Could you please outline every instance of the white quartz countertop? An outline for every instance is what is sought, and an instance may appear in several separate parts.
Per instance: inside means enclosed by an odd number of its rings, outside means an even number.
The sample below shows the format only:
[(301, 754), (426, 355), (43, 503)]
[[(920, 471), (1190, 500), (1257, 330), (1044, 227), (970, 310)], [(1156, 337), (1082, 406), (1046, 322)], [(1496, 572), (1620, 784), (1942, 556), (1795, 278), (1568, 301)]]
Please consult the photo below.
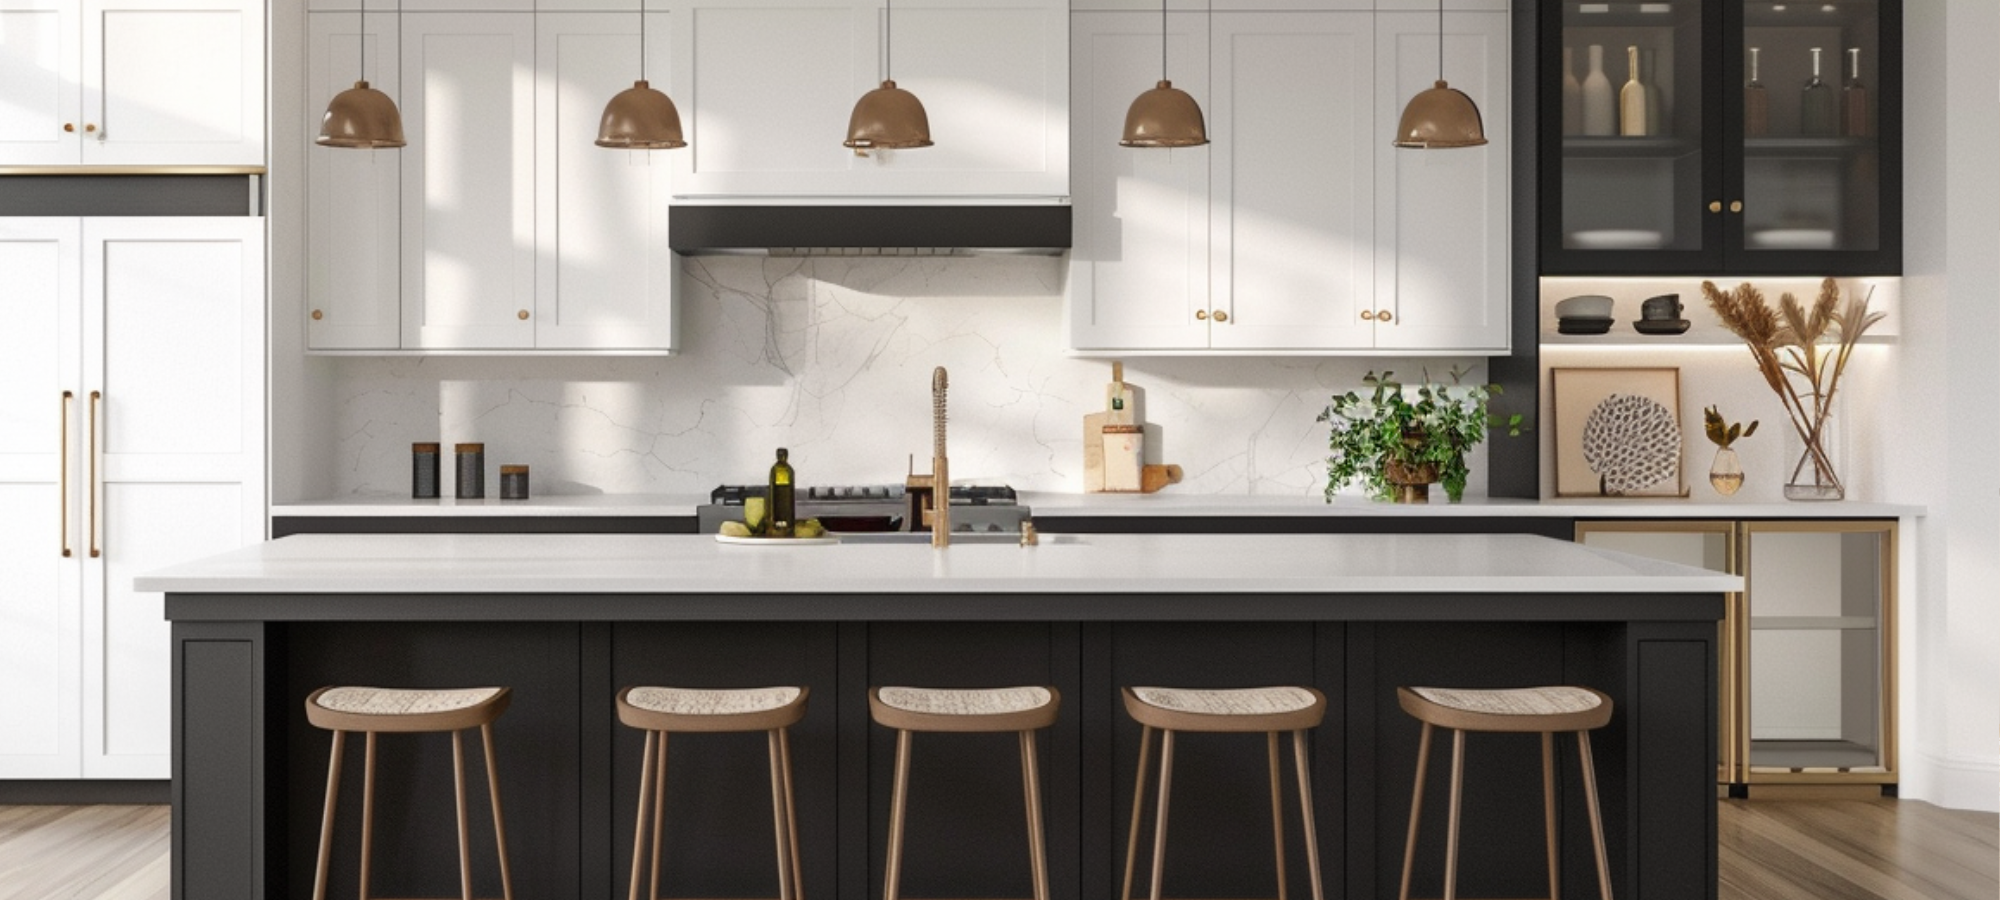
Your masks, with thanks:
[[(1722, 500), (1589, 498), (1536, 500), (1474, 498), (1455, 504), (1438, 501), (1425, 504), (1392, 504), (1344, 496), (1330, 504), (1316, 496), (1184, 494), (1171, 488), (1152, 494), (1086, 493), (1022, 491), (1018, 499), (1036, 516), (1184, 517), (1295, 516), (1343, 518), (1429, 518), (1478, 517), (1728, 519), (1894, 518), (1925, 515), (1923, 506), (1866, 502), (1731, 502)], [(419, 500), (396, 496), (360, 495), (276, 503), (271, 511), (274, 516), (375, 517), (486, 516), (625, 517), (662, 516), (692, 517), (708, 499), (705, 495), (643, 494), (537, 495), (526, 501), (437, 499)]]
[(1037, 547), (1007, 543), (964, 543), (937, 550), (925, 544), (723, 544), (709, 536), (655, 535), (440, 534), (314, 535), (288, 537), (143, 574), (134, 581), (137, 590), (189, 593), (757, 593), (1035, 593), (1152, 594), (1180, 593), (1560, 593), (1714, 593), (1743, 590), (1742, 578), (1545, 538), (1517, 535), (1044, 535)]

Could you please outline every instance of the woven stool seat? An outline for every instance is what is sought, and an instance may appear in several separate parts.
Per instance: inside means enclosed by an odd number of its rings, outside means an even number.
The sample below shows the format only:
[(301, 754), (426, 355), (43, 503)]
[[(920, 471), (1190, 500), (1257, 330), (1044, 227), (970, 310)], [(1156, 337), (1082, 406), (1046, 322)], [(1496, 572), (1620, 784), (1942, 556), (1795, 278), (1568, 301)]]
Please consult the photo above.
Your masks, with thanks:
[(506, 688), (488, 687), (456, 689), (404, 689), (344, 686), (321, 687), (306, 699), (307, 720), (316, 727), (334, 731), (418, 733), (452, 731), (493, 722), (508, 707), (511, 698)]
[(872, 689), (870, 693), (871, 715), (881, 724), (902, 730), (942, 732), (1001, 732), (1039, 729), (1053, 724), (1059, 710), (1059, 695), (1053, 688), (1038, 686), (967, 689), (887, 686)]
[(1325, 696), (1310, 688), (1285, 686), (1238, 689), (1190, 689), (1159, 687), (1132, 687), (1124, 690), (1126, 710), (1137, 722), (1157, 728), (1198, 732), (1255, 732), (1288, 731), (1316, 727), (1324, 717)]
[(618, 697), (618, 711), (621, 722), (632, 727), (650, 731), (719, 733), (769, 730), (796, 724), (805, 714), (808, 691), (801, 687), (786, 686), (740, 689), (699, 689), (652, 686), (626, 688)]
[(1527, 733), (1586, 731), (1608, 724), (1613, 709), (1609, 697), (1593, 689), (1567, 686), (1548, 686), (1507, 689), (1467, 689), (1424, 687), (1398, 688), (1398, 700), (1404, 710), (1419, 720), (1443, 727), (1470, 731)]

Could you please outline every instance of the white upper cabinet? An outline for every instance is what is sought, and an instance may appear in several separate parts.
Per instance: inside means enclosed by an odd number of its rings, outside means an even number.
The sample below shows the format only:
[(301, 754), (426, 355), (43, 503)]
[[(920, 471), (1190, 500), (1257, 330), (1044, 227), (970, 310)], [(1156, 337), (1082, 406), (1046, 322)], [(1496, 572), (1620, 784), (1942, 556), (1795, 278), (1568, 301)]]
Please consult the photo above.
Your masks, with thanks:
[(1490, 144), (1473, 150), (1398, 150), (1389, 145), (1405, 102), (1437, 78), (1437, 16), (1321, 8), (1342, 4), (1299, 2), (1295, 10), (1168, 14), (1167, 75), (1203, 107), (1212, 144), (1175, 150), (1122, 148), (1117, 144), (1128, 104), (1160, 77), (1160, 15), (1141, 11), (1080, 12), (1073, 16), (1072, 61), (1078, 108), (1073, 138), (1075, 239), (1069, 271), (1069, 347), (1081, 351), (1294, 354), (1475, 354), (1507, 352), (1509, 296), (1508, 40), (1506, 12), (1452, 12), (1446, 21), (1447, 77), (1484, 111)]
[[(871, 0), (785, 0), (757, 3), (684, 1), (673, 4), (677, 22), (672, 90), (687, 125), (691, 151), (676, 161), (675, 196), (706, 199), (830, 196), (895, 203), (928, 196), (1054, 199), (1069, 195), (1069, 75), (1067, 62), (1068, 6), (1051, 0), (906, 0), (889, 12)], [(853, 104), (887, 76), (918, 97), (927, 111), (935, 147), (858, 153), (842, 145)]]
[(0, 0), (0, 166), (259, 166), (264, 165), (264, 4), (249, 0)]
[[(400, 105), (408, 146), (400, 150), (308, 149), (306, 334), (310, 351), (340, 353), (670, 352), (675, 345), (673, 290), (678, 267), (667, 241), (671, 156), (687, 151), (613, 151), (594, 144), (605, 103), (640, 77), (638, 13), (426, 12), (382, 17), (370, 8), (364, 54), (355, 11), (308, 15), (308, 108), (315, 112), (361, 73)], [(649, 13), (646, 72), (658, 85), (671, 66), (672, 16)], [(317, 136), (318, 116), (312, 115), (303, 141)]]
[[(1488, 145), (1474, 149), (1404, 150), (1382, 145), (1376, 156), (1377, 263), (1374, 346), (1386, 350), (1454, 351), (1472, 355), (1508, 353), (1510, 336), (1511, 135), (1508, 15), (1500, 12), (1453, 12), (1445, 18), (1444, 75), (1450, 86), (1467, 94), (1480, 109)], [(1394, 133), (1403, 105), (1438, 78), (1437, 16), (1417, 13), (1377, 15), (1377, 118), (1371, 139)]]
[(535, 57), (533, 16), (513, 13), (415, 13), (401, 16), (402, 93), (398, 98), (409, 145), (402, 150), (402, 346), (436, 349), (524, 349), (534, 347), (535, 223), (534, 187)]

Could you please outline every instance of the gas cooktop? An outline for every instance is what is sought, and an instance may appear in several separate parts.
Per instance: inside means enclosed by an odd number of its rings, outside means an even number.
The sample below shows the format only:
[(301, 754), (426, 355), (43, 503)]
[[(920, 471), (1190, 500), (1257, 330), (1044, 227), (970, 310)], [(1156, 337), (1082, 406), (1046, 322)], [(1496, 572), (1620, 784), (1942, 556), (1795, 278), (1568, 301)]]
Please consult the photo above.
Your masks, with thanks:
[[(798, 495), (800, 502), (837, 504), (844, 503), (888, 503), (900, 505), (905, 501), (905, 487), (901, 484), (876, 484), (872, 485), (830, 485), (810, 486)], [(1005, 486), (953, 485), (949, 491), (950, 502), (955, 505), (1014, 505), (1018, 502), (1015, 489)], [(711, 492), (711, 504), (741, 507), (746, 496), (762, 496), (765, 486), (721, 485)]]

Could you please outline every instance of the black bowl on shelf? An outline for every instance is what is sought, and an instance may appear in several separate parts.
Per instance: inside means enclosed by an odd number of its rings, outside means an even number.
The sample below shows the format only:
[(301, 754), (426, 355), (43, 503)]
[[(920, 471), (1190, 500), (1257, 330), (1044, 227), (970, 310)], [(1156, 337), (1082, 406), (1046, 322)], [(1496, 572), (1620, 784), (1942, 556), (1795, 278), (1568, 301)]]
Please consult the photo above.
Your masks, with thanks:
[(1558, 333), (1569, 335), (1599, 335), (1608, 333), (1615, 320), (1608, 317), (1564, 317), (1558, 319)]
[(1689, 320), (1681, 319), (1641, 319), (1633, 321), (1633, 327), (1640, 333), (1650, 335), (1678, 335), (1686, 332), (1690, 326)]

